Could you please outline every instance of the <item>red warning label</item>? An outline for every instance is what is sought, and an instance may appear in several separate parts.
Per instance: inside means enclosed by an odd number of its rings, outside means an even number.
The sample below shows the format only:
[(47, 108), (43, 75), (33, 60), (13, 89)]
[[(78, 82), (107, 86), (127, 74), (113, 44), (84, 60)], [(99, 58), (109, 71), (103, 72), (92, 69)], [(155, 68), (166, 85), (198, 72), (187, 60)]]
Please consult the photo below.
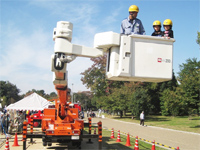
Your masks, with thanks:
[(157, 60), (158, 62), (162, 62), (162, 58), (158, 58)]

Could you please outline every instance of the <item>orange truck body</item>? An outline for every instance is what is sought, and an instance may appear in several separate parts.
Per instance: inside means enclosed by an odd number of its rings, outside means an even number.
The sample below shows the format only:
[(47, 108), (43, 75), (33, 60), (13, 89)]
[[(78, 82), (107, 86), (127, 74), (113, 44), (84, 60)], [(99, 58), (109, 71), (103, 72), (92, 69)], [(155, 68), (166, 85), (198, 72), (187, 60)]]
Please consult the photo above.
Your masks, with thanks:
[(53, 143), (61, 143), (72, 142), (72, 144), (76, 144), (76, 145), (81, 143), (81, 135), (83, 131), (84, 127), (84, 120), (80, 119), (79, 118), (79, 112), (78, 108), (76, 108), (72, 107), (71, 103), (66, 101), (69, 101), (69, 96), (67, 96), (67, 90), (58, 90), (57, 89), (59, 98), (55, 101), (55, 108), (48, 108), (44, 109), (44, 115), (42, 119), (42, 130), (45, 135), (43, 138), (43, 144), (44, 146), (48, 144), (49, 147)]

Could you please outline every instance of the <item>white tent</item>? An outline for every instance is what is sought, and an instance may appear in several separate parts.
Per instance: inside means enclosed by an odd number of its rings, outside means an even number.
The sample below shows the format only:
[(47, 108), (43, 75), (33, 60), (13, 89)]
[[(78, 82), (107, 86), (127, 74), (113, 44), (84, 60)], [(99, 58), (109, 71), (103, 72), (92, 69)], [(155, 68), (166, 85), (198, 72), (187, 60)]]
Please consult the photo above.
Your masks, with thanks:
[(36, 93), (34, 93), (13, 104), (10, 104), (7, 108), (7, 110), (32, 110), (36, 111), (43, 110), (45, 108), (47, 108), (50, 103), (48, 100), (47, 102), (47, 100)]

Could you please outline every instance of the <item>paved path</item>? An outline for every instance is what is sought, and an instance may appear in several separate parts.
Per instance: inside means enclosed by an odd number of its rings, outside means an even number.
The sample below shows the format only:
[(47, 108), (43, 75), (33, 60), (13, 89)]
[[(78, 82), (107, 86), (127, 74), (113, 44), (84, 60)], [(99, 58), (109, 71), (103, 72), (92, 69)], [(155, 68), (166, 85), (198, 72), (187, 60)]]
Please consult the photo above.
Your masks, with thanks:
[(200, 134), (196, 133), (187, 132), (175, 130), (149, 126), (145, 127), (139, 125), (139, 124), (121, 121), (107, 118), (101, 119), (103, 118), (93, 118), (92, 121), (94, 123), (100, 121), (102, 121), (102, 126), (109, 129), (114, 128), (114, 130), (120, 130), (120, 132), (123, 132), (128, 133), (133, 136), (137, 136), (140, 138), (141, 138), (152, 141), (154, 140), (159, 143), (176, 148), (179, 146), (180, 150), (200, 150)]

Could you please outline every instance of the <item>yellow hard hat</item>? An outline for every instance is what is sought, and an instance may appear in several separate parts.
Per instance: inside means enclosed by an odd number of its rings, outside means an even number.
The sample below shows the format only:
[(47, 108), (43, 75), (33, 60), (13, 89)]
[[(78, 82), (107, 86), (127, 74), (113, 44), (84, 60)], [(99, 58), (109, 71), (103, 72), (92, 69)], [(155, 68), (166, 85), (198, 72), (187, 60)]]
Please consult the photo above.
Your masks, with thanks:
[(161, 26), (161, 22), (158, 20), (157, 20), (153, 22), (153, 26), (159, 25), (160, 26)]
[(170, 19), (166, 19), (163, 23), (163, 27), (165, 25), (171, 25), (172, 27), (172, 21)]
[(134, 5), (131, 5), (129, 8), (129, 12), (139, 12), (139, 10), (138, 6)]

